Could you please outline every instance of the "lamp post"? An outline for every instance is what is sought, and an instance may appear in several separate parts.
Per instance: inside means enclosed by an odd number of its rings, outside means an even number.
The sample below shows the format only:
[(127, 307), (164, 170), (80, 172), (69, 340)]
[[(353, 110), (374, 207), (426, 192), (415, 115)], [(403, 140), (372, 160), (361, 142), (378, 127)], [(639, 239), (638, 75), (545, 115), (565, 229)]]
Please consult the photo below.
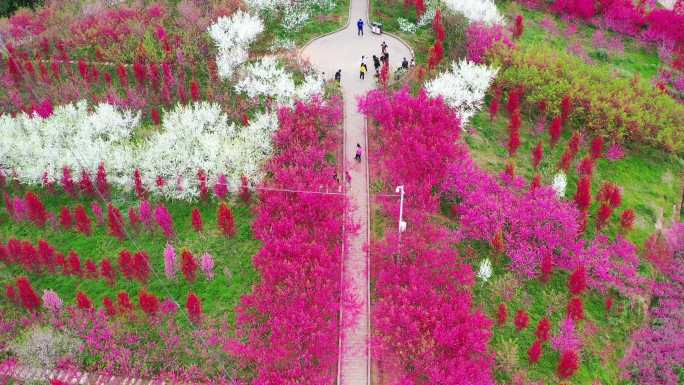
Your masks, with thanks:
[(396, 187), (395, 191), (396, 193), (400, 193), (400, 209), (398, 226), (398, 230), (399, 240), (401, 240), (401, 233), (405, 231), (407, 223), (403, 221), (403, 211), (404, 191), (404, 187), (405, 186), (401, 185)]

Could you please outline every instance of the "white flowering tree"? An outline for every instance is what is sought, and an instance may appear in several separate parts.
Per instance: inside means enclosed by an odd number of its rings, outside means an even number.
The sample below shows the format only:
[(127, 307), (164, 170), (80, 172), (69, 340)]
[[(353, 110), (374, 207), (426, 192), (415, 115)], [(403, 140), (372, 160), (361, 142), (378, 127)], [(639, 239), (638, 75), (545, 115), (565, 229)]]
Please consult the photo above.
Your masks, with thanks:
[(442, 0), (447, 9), (452, 13), (458, 13), (463, 15), (471, 22), (481, 22), (489, 25), (498, 24), (505, 25), (505, 19), (498, 10), (493, 0)]
[(565, 172), (560, 171), (554, 175), (552, 185), (553, 191), (554, 189), (559, 199), (565, 196), (567, 184), (567, 178)]
[(492, 274), (492, 266), (491, 262), (489, 258), (485, 258), (485, 259), (481, 261), (477, 275), (482, 281), (487, 282), (490, 278)]
[(435, 98), (441, 96), (447, 104), (457, 111), (464, 127), (466, 126), (469, 121), (482, 107), (486, 91), (490, 86), (498, 71), (499, 70), (489, 66), (477, 64), (464, 59), (458, 62), (452, 62), (451, 70), (442, 73), (432, 80), (428, 81), (425, 85), (426, 90), (430, 96)]
[(266, 96), (271, 98), (280, 104), (287, 105), (291, 105), (295, 99), (307, 100), (312, 96), (316, 94), (321, 94), (323, 90), (323, 80), (316, 74), (311, 74), (306, 76), (304, 81), (298, 86), (295, 85), (292, 75), (281, 66), (273, 56), (267, 56), (255, 62), (245, 65), (241, 72), (240, 80), (235, 84), (234, 89), (238, 92), (244, 93), (250, 98)]
[[(75, 180), (84, 169), (94, 178), (100, 162), (104, 163), (109, 182), (122, 189), (131, 189), (133, 172), (137, 167), (141, 170), (143, 181), (153, 192), (177, 199), (191, 199), (198, 195), (197, 170), (203, 168), (212, 184), (220, 173), (226, 175), (232, 188), (238, 187), (242, 174), (257, 182), (261, 177), (261, 165), (272, 153), (272, 135), (279, 126), (275, 114), (257, 114), (248, 125), (241, 127), (229, 122), (219, 105), (203, 102), (177, 107), (163, 115), (162, 130), (153, 134), (143, 143), (133, 144), (132, 133), (139, 128), (141, 114), (118, 110), (109, 104), (100, 104), (90, 113), (84, 100), (75, 104), (57, 107), (50, 118), (31, 117), (22, 114), (14, 118), (6, 114), (0, 117), (0, 167), (6, 174), (15, 170), (22, 183), (41, 184), (45, 171), (50, 181), (59, 181), (64, 165), (71, 169)], [(151, 188), (159, 175), (168, 182), (161, 191)]]
[(45, 172), (50, 180), (58, 180), (62, 174), (62, 168), (67, 165), (75, 175), (80, 174), (81, 170), (96, 170), (100, 162), (104, 162), (111, 180), (121, 179), (129, 170), (132, 159), (129, 155), (131, 150), (130, 139), (133, 132), (140, 122), (140, 114), (127, 111), (121, 111), (108, 104), (98, 104), (91, 113), (85, 100), (77, 103), (56, 107), (53, 114), (44, 120), (36, 115), (32, 117), (23, 113), (14, 118), (9, 115), (0, 115), (0, 166), (8, 170), (16, 170), (19, 178), (23, 183), (36, 184), (40, 183)]
[(264, 31), (264, 25), (261, 19), (257, 16), (239, 10), (229, 17), (221, 17), (213, 24), (208, 28), (208, 32), (214, 41), (218, 49), (218, 53), (216, 60), (219, 76), (224, 79), (230, 78), (234, 72), (236, 68), (246, 61), (248, 57), (248, 46)]

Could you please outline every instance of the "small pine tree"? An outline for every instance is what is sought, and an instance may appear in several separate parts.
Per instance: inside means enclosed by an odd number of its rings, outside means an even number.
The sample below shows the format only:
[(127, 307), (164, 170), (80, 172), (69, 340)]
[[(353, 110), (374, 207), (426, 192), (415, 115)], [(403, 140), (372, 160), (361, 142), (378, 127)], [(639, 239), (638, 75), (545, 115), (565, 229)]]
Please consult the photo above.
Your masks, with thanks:
[(218, 210), (217, 217), (217, 223), (218, 227), (226, 237), (231, 237), (235, 235), (235, 226), (233, 217), (232, 212), (225, 202), (221, 202)]

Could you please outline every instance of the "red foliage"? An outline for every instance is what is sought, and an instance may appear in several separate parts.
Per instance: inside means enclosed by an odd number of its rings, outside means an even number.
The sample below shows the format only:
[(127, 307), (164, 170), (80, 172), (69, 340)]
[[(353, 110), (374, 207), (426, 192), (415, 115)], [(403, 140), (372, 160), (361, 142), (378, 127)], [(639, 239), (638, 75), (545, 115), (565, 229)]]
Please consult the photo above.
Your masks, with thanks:
[[(41, 300), (40, 300), (28, 279), (25, 277), (19, 277), (16, 282), (16, 286), (19, 292), (19, 296), (22, 305), (25, 309), (29, 311), (33, 311), (38, 310), (41, 304)], [(8, 293), (9, 298), (11, 293)]]
[(497, 314), (497, 325), (501, 327), (505, 325), (507, 318), (507, 309), (506, 304), (502, 303), (500, 303), (498, 307)]
[(146, 70), (145, 65), (140, 62), (136, 61), (133, 65), (133, 69), (134, 75), (138, 84), (138, 86), (144, 86), (146, 78)]
[(616, 208), (620, 206), (622, 198), (621, 190), (619, 186), (611, 182), (604, 182), (597, 196), (597, 200), (604, 203), (608, 204), (612, 208)]
[(125, 89), (126, 88), (128, 87), (128, 74), (127, 70), (123, 64), (119, 64), (117, 67), (117, 73), (121, 87)]
[(578, 166), (578, 174), (581, 176), (586, 176), (591, 177), (593, 174), (594, 165), (594, 161), (592, 157), (586, 156), (585, 156), (580, 162)]
[(515, 19), (515, 24), (514, 26), (512, 36), (513, 34), (513, 38), (517, 39), (523, 34), (524, 30), (524, 19), (523, 15), (517, 15)]
[(578, 266), (568, 278), (568, 287), (572, 295), (580, 295), (587, 288), (587, 284), (586, 269), (582, 266)]
[(137, 228), (141, 220), (136, 207), (129, 207), (128, 212), (129, 221), (131, 225), (133, 228)]
[(548, 317), (543, 317), (539, 322), (536, 330), (535, 335), (539, 341), (544, 342), (548, 341), (550, 337), (551, 323)]
[(157, 314), (159, 309), (159, 299), (154, 295), (150, 293), (144, 289), (139, 292), (139, 304), (141, 309), (149, 316), (153, 316)]
[(64, 166), (62, 170), (62, 176), (60, 182), (64, 191), (70, 195), (70, 196), (75, 197), (76, 195), (76, 189), (75, 184), (71, 175), (71, 171), (69, 167)]
[(61, 208), (60, 213), (60, 223), (63, 229), (67, 230), (71, 228), (73, 221), (69, 208), (65, 206)]
[(631, 230), (634, 224), (636, 218), (633, 210), (632, 209), (628, 209), (624, 211), (623, 211), (620, 217), (620, 224), (623, 230), (626, 231)]
[(114, 207), (110, 202), (108, 205), (108, 222), (109, 234), (121, 240), (125, 240), (125, 235), (123, 227), (124, 222), (121, 214), (118, 208)]
[(513, 161), (507, 161), (505, 165), (505, 171), (504, 169), (505, 174), (511, 177), (514, 177), (515, 175), (515, 165)]
[(540, 187), (541, 187), (541, 175), (537, 174), (535, 174), (530, 184), (530, 191), (533, 191)]
[(113, 285), (116, 280), (116, 274), (110, 261), (106, 257), (100, 261), (100, 266), (101, 276), (106, 280), (109, 285)]
[(544, 152), (543, 148), (543, 144), (540, 140), (537, 144), (532, 150), (532, 164), (534, 169), (537, 169), (543, 157)]
[(199, 101), (201, 97), (200, 88), (198, 83), (196, 80), (192, 80), (190, 84), (191, 97), (194, 102), (198, 102)]
[(95, 195), (95, 188), (90, 177), (90, 175), (88, 171), (84, 169), (83, 169), (81, 173), (81, 178), (79, 182), (79, 186), (82, 192), (87, 196), (91, 197)]
[(191, 252), (186, 249), (182, 251), (181, 262), (181, 269), (186, 280), (193, 283), (196, 278), (196, 273), (198, 268), (198, 264), (195, 259)]
[(249, 204), (251, 200), (251, 192), (249, 188), (249, 182), (248, 178), (244, 175), (242, 175), (241, 178), (241, 184), (239, 196), (244, 203)]
[(69, 251), (66, 261), (66, 269), (65, 274), (70, 275), (81, 276), (82, 274), (80, 256), (73, 251)]
[(103, 163), (101, 162), (98, 167), (96, 178), (96, 185), (98, 193), (104, 197), (107, 197), (109, 194), (109, 184), (108, 184), (106, 171)]
[(512, 115), (515, 110), (519, 110), (522, 96), (522, 91), (518, 88), (514, 88), (509, 91), (506, 108), (509, 115)]
[(601, 158), (602, 156), (604, 144), (604, 139), (601, 137), (596, 137), (592, 140), (591, 145), (591, 156), (595, 159)]
[(133, 256), (128, 250), (124, 249), (119, 254), (118, 263), (119, 269), (125, 278), (130, 279), (134, 278)]
[(424, 1), (425, 0), (415, 0), (415, 4), (416, 14), (419, 18), (425, 12), (426, 8)]
[(520, 145), (520, 134), (519, 130), (521, 123), (520, 110), (516, 109), (511, 116), (509, 123), (508, 129), (509, 133), (509, 138), (508, 145), (509, 155), (512, 156), (516, 153)]
[(205, 200), (207, 200), (209, 196), (209, 191), (207, 183), (207, 177), (205, 171), (202, 169), (198, 169), (197, 174), (198, 181), (200, 190), (200, 199)]
[(233, 217), (231, 209), (224, 203), (226, 202), (221, 202), (217, 214), (217, 226), (222, 232), (225, 236), (230, 237), (234, 236), (236, 231)]
[(17, 296), (15, 287), (9, 284), (5, 284), (5, 294), (8, 300), (13, 303), (17, 303)]
[(583, 302), (581, 298), (577, 297), (572, 297), (569, 302), (567, 306), (567, 315), (575, 321), (584, 320), (584, 311)]
[(76, 230), (81, 233), (88, 236), (92, 233), (91, 225), (91, 221), (84, 207), (80, 204), (74, 208), (75, 226)]
[(438, 40), (430, 49), (429, 53), (430, 53), (428, 64), (430, 69), (434, 69), (440, 63), (444, 56), (444, 52), (443, 43)]
[(566, 149), (563, 153), (559, 161), (558, 166), (559, 169), (562, 170), (567, 173), (574, 158), (574, 154), (568, 149)]
[(87, 81), (88, 79), (88, 67), (86, 63), (85, 63), (83, 59), (79, 59), (77, 63), (77, 67), (79, 72), (82, 79)]
[(198, 324), (201, 322), (202, 314), (202, 306), (200, 300), (194, 293), (190, 292), (187, 298), (186, 304), (186, 308), (190, 319), (193, 323)]
[(604, 302), (604, 306), (606, 313), (610, 313), (611, 310), (613, 306), (613, 301), (612, 297), (607, 297)]
[(562, 124), (566, 123), (571, 111), (571, 101), (569, 96), (565, 96), (561, 101), (561, 120)]
[(556, 146), (555, 145), (558, 141), (560, 139), (562, 127), (561, 117), (558, 116), (553, 119), (551, 124), (549, 128), (550, 142), (552, 146)]
[(523, 329), (528, 328), (527, 327), (529, 323), (529, 318), (527, 314), (524, 310), (521, 309), (517, 311), (514, 322), (515, 324), (516, 329), (519, 331)]
[(77, 307), (82, 310), (92, 310), (93, 308), (92, 302), (88, 296), (84, 293), (80, 291), (78, 291), (76, 297)]
[(39, 227), (43, 227), (47, 221), (47, 212), (42, 202), (39, 197), (32, 192), (29, 191), (25, 196), (25, 200), (27, 205), (28, 211), (28, 217), (35, 225)]
[(94, 279), (98, 277), (98, 269), (96, 264), (91, 259), (87, 259), (85, 263), (86, 277), (89, 278)]
[(195, 231), (198, 232), (202, 232), (203, 230), (203, 223), (201, 213), (198, 208), (194, 208), (193, 207), (191, 216), (192, 218), (192, 225)]
[(142, 181), (141, 173), (139, 169), (135, 169), (134, 174), (134, 181), (135, 191), (138, 198), (139, 199), (145, 199), (146, 192)]
[(489, 108), (489, 112), (490, 120), (494, 121), (497, 115), (499, 108), (499, 102), (495, 97), (491, 102)]
[(557, 368), (557, 375), (562, 379), (564, 379), (572, 377), (579, 367), (579, 358), (577, 353), (573, 351), (563, 351), (561, 355)]
[(159, 125), (161, 122), (160, 114), (158, 109), (154, 108), (150, 110), (150, 116), (152, 121), (155, 125)]
[(432, 25), (433, 31), (435, 35), (436, 40), (440, 41), (444, 41), (446, 34), (445, 29), (442, 23), (441, 10), (437, 9), (435, 13), (435, 17), (434, 17)]
[(612, 215), (613, 211), (612, 207), (606, 203), (602, 203), (598, 210), (596, 218), (596, 227), (598, 231), (604, 228), (607, 223)]
[(125, 313), (129, 312), (133, 310), (133, 305), (127, 292), (122, 291), (117, 294), (117, 303), (118, 311), (121, 313)]
[(580, 210), (585, 211), (588, 209), (591, 203), (591, 181), (588, 176), (584, 176), (579, 179), (577, 187), (577, 191), (574, 199), (575, 203)]
[(578, 131), (573, 131), (572, 135), (569, 141), (568, 142), (568, 148), (575, 156), (579, 151), (579, 150), (581, 139), (581, 133)]
[(103, 305), (105, 309), (105, 311), (108, 317), (112, 317), (116, 315), (116, 310), (112, 301), (110, 297), (107, 296), (103, 298)]
[(592, 18), (596, 12), (593, 0), (557, 0), (550, 6), (553, 12), (578, 18), (588, 20)]
[(541, 356), (542, 350), (542, 344), (539, 340), (535, 340), (535, 341), (528, 350), (527, 355), (528, 353), (528, 358), (529, 362), (533, 364), (538, 362)]
[(134, 256), (133, 269), (133, 276), (142, 283), (144, 284), (148, 282), (150, 271), (150, 264), (148, 254), (142, 251), (138, 251)]

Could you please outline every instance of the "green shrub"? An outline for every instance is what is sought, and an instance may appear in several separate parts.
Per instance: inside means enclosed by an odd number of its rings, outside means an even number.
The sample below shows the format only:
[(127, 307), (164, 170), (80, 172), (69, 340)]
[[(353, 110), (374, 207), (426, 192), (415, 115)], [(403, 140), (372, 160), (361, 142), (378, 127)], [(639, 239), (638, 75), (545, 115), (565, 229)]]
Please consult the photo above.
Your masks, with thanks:
[(554, 116), (559, 115), (561, 101), (567, 94), (572, 100), (573, 108), (570, 119), (574, 126), (586, 129), (589, 133), (620, 142), (638, 142), (676, 152), (684, 151), (684, 106), (639, 78), (626, 78), (602, 64), (587, 64), (579, 59), (564, 52), (557, 51), (545, 44), (512, 50), (502, 49), (492, 53), (490, 59), (501, 68), (496, 83), (506, 90), (520, 85), (524, 87), (526, 103), (532, 104), (546, 100), (549, 115)]

